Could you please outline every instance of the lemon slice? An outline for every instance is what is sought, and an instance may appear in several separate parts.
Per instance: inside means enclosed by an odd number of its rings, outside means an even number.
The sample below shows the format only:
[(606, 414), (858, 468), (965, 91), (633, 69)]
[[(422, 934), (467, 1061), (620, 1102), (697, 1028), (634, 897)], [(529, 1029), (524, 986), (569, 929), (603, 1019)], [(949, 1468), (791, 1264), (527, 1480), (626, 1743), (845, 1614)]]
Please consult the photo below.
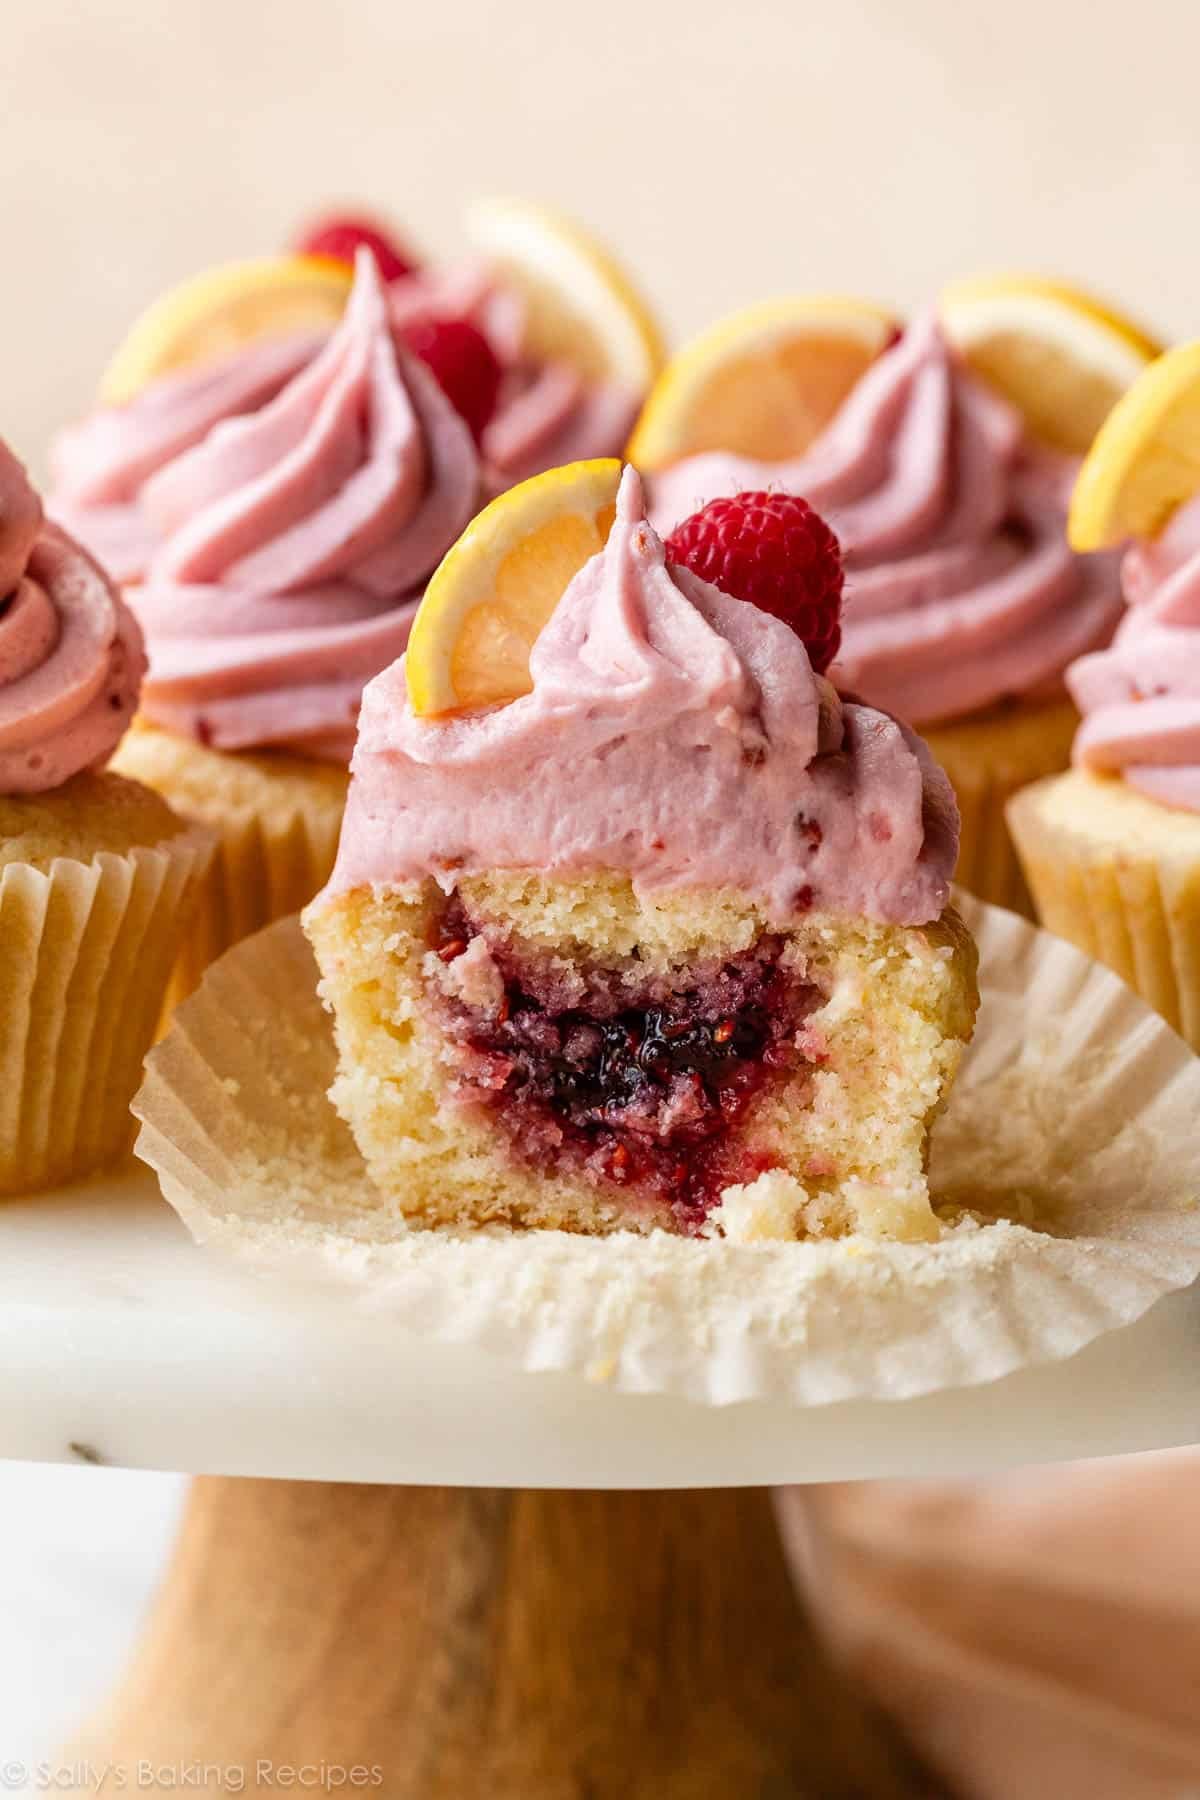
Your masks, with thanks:
[(629, 461), (650, 472), (706, 450), (724, 450), (759, 460), (780, 461), (803, 453), (828, 423), (871, 362), (894, 339), (898, 326), (893, 316), (873, 303), (842, 296), (802, 296), (762, 302), (739, 311), (701, 333), (674, 356), (648, 397), (628, 448)]
[(613, 519), (622, 466), (617, 459), (595, 459), (550, 469), (505, 492), (480, 512), (443, 559), (427, 587), (412, 627), (405, 663), (410, 702), (416, 715), (431, 716), (475, 709), (513, 700), (530, 691), (529, 652), (573, 575), (605, 544)]
[(526, 302), (525, 346), (538, 359), (565, 361), (592, 378), (617, 382), (639, 396), (650, 386), (666, 358), (661, 334), (649, 307), (623, 269), (602, 246), (574, 222), (536, 203), (513, 199), (494, 199), (479, 202), (468, 211), (466, 225), (472, 242), (503, 279), (519, 291)]
[(946, 331), (974, 371), (1000, 391), (1021, 411), (1034, 434), (1053, 447), (1079, 455), (1085, 453), (1114, 404), (1162, 348), (1131, 322), (1092, 297), (1061, 283), (1033, 276), (999, 274), (949, 283), (940, 296), (939, 308)]
[(1081, 467), (1071, 501), (1067, 534), (1074, 549), (1088, 551), (1112, 546), (1131, 536), (1150, 540), (1160, 533), (1178, 507), (1200, 492), (1200, 340), (1173, 349), (1151, 364), (1118, 402), (1103, 425)]
[(340, 317), (352, 286), (353, 270), (326, 256), (289, 255), (219, 266), (192, 277), (161, 296), (137, 320), (109, 364), (101, 382), (100, 397), (106, 405), (124, 405), (153, 379), (232, 351), (259, 337), (277, 337), (330, 325)]

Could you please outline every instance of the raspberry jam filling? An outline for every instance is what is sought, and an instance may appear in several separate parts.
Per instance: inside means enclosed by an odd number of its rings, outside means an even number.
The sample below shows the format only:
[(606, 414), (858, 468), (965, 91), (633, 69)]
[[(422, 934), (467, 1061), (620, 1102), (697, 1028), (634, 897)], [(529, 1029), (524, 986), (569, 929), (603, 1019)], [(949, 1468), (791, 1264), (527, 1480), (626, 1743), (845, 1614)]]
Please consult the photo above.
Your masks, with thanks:
[[(621, 968), (556, 962), (494, 942), (488, 945), (497, 990), (486, 1007), (443, 998), (443, 1030), (458, 1050), (458, 1087), (462, 1099), (486, 1105), (520, 1161), (544, 1171), (558, 1169), (669, 1205), (683, 1229), (697, 1230), (728, 1184), (751, 1180), (773, 1161), (740, 1145), (735, 1135), (754, 1102), (770, 1089), (822, 1060), (819, 1038), (802, 1027), (826, 996), (782, 965), (783, 939), (765, 934), (750, 950), (721, 961), (709, 960), (672, 979), (640, 974), (635, 961)], [(442, 915), (434, 946), (442, 963), (453, 964), (479, 934), (456, 898)]]

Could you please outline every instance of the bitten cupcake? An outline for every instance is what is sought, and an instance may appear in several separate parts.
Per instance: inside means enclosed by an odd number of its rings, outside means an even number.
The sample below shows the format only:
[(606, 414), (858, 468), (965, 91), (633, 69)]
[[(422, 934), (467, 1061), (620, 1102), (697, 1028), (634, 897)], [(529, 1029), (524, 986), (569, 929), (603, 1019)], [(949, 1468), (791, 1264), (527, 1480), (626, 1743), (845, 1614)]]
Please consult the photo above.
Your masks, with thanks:
[(44, 520), (41, 503), (16, 459), (0, 442), (0, 1195), (27, 1192), (81, 1176), (118, 1158), (131, 1143), (130, 1105), (160, 1011), (166, 986), (212, 846), (208, 834), (190, 830), (155, 792), (102, 769), (134, 712), (145, 661), (140, 629), (107, 576), (67, 534)]
[(326, 881), (333, 864), (362, 687), (402, 652), (424, 581), (479, 504), (480, 464), (469, 430), (428, 370), (397, 343), (374, 262), (364, 254), (343, 319), (325, 343), (261, 409), (221, 421), (157, 470), (140, 491), (139, 505), (157, 541), (144, 581), (126, 590), (146, 635), (150, 663), (138, 717), (113, 766), (159, 791), (185, 815), (213, 827), (221, 838), (207, 893), (181, 960), (179, 991), (191, 988), (206, 965), (238, 938), (300, 907)]
[(938, 1234), (925, 1176), (929, 1130), (972, 1032), (976, 1003), (974, 946), (947, 903), (958, 828), (950, 785), (918, 738), (881, 711), (842, 699), (821, 672), (835, 642), (841, 578), (833, 535), (801, 500), (747, 503), (720, 587), (673, 563), (645, 516), (638, 475), (602, 461), (544, 474), (495, 502), (474, 522), (431, 582), (406, 657), (366, 690), (339, 859), (329, 886), (305, 912), (341, 1057), (333, 1094), (387, 1200), (414, 1223), (721, 1234), (742, 1239), (867, 1234), (914, 1239)]
[(963, 820), (957, 878), (987, 900), (1026, 911), (1029, 901), (1005, 822), (1004, 803), (1016, 790), (1066, 764), (1077, 718), (1063, 684), (1064, 670), (1076, 657), (1108, 641), (1121, 610), (1117, 567), (1110, 555), (1078, 556), (1067, 546), (1064, 518), (1074, 462), (1034, 445), (1013, 407), (969, 373), (932, 312), (916, 321), (860, 375), (827, 428), (802, 456), (770, 462), (718, 450), (686, 458), (655, 475), (652, 517), (667, 531), (702, 501), (752, 488), (802, 494), (828, 517), (840, 540), (847, 570), (842, 647), (833, 674), (839, 686), (919, 727), (953, 783)]

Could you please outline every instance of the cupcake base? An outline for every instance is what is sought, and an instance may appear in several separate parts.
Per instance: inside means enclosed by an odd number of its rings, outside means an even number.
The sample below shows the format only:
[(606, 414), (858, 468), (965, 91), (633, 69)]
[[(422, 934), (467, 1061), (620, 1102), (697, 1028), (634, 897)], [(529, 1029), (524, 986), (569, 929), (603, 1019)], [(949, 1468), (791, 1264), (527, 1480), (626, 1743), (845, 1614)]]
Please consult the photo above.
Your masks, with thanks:
[(926, 1179), (929, 1125), (947, 1095), (975, 1018), (975, 949), (955, 914), (914, 930), (813, 913), (776, 928), (749, 897), (731, 890), (640, 896), (624, 875), (602, 874), (559, 880), (519, 870), (464, 878), (449, 897), (431, 880), (410, 891), (361, 888), (312, 906), (304, 919), (323, 972), (322, 993), (334, 1011), (342, 1063), (331, 1097), (351, 1125), (375, 1181), (412, 1221), (428, 1225), (493, 1223), (598, 1234), (627, 1230), (761, 1240), (864, 1234), (912, 1240), (937, 1235)]
[(235, 753), (217, 751), (138, 720), (123, 741), (110, 766), (155, 790), (181, 815), (215, 831), (219, 842), (190, 930), (182, 943), (169, 997), (171, 1006), (195, 989), (206, 967), (236, 942), (304, 906), (325, 883), (334, 865), (349, 776), (345, 768), (281, 752)]
[(976, 716), (921, 730), (930, 748), (951, 779), (958, 800), (962, 822), (956, 881), (980, 898), (1033, 919), (1035, 913), (1005, 815), (1006, 803), (1026, 785), (1069, 768), (1071, 747), (1078, 724), (1078, 713), (1067, 699), (1048, 702), (1009, 704)]
[(1030, 888), (1044, 926), (1113, 969), (1200, 1052), (1200, 815), (1162, 805), (1140, 794), (1119, 779), (1075, 770), (1032, 787), (1012, 801), (1008, 814)]
[(186, 829), (159, 798), (111, 774), (83, 774), (46, 796), (0, 798), (0, 1195), (14, 1195), (76, 1179), (114, 1160), (130, 1148), (133, 1124), (129, 1111), (180, 945), (213, 848), (207, 832)]

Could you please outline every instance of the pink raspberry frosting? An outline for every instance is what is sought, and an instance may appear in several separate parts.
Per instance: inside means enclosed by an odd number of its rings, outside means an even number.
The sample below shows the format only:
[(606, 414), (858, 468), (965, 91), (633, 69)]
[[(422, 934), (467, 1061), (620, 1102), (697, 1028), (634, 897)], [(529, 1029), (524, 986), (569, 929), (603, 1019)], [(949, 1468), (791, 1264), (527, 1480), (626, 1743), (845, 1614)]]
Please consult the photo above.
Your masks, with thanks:
[[(199, 368), (159, 378), (123, 407), (102, 409), (57, 435), (50, 454), (54, 485), (48, 508), (123, 584), (142, 580), (161, 544), (161, 532), (144, 500), (148, 484), (159, 471), (206, 438), (220, 422), (255, 412), (275, 399), (325, 347), (329, 333), (317, 332), (254, 343)], [(467, 318), (485, 334), (500, 362), (503, 375), (496, 411), (483, 432), (481, 488), (489, 496), (546, 468), (584, 458), (619, 454), (632, 428), (641, 399), (614, 384), (589, 380), (562, 363), (532, 364), (521, 355), (524, 304), (480, 264), (417, 272), (390, 285), (387, 304), (395, 329), (436, 317)]]
[(365, 692), (347, 812), (331, 892), (431, 875), (448, 884), (458, 872), (516, 866), (558, 871), (612, 868), (630, 872), (640, 889), (735, 886), (759, 896), (779, 919), (816, 907), (916, 925), (936, 918), (946, 902), (957, 849), (957, 815), (949, 783), (918, 738), (884, 713), (842, 699), (811, 667), (803, 644), (787, 625), (666, 562), (663, 544), (645, 518), (640, 479), (627, 469), (609, 542), (574, 578), (532, 650), (532, 692), (510, 704), (471, 715), (432, 720), (413, 716), (402, 660), (374, 680)]
[(145, 663), (141, 634), (135, 619), (107, 577), (71, 537), (44, 519), (41, 502), (12, 452), (0, 441), (0, 794), (47, 792), (81, 771), (107, 762), (132, 716)]
[(842, 543), (847, 576), (842, 651), (831, 674), (838, 684), (921, 726), (959, 717), (1012, 698), (1050, 697), (1063, 691), (1063, 673), (1074, 658), (1108, 641), (1120, 612), (1119, 577), (1112, 556), (1077, 557), (1065, 542), (1065, 511), (1075, 465), (1029, 445), (1016, 411), (968, 373), (949, 347), (933, 312), (917, 320), (865, 374), (826, 431), (803, 458), (772, 465), (718, 452), (687, 459), (655, 479), (654, 522), (666, 532), (706, 500), (748, 489), (776, 488), (804, 495), (829, 521)]
[(201, 441), (160, 468), (141, 488), (140, 503), (161, 539), (143, 586), (130, 592), (149, 644), (150, 668), (141, 707), (150, 720), (223, 750), (283, 747), (326, 760), (348, 761), (363, 684), (403, 651), (424, 581), (474, 512), (480, 495), (480, 468), (470, 433), (426, 368), (396, 345), (375, 263), (363, 253), (343, 321), (318, 352), (271, 401), (252, 414), (220, 421)]
[(1119, 773), (1135, 788), (1165, 804), (1200, 812), (1200, 502), (1198, 498), (1178, 512), (1159, 542), (1135, 545), (1126, 553), (1122, 573), (1129, 610), (1110, 649), (1081, 658), (1067, 673), (1068, 686), (1084, 718), (1072, 754), (1076, 765), (1099, 772)]

